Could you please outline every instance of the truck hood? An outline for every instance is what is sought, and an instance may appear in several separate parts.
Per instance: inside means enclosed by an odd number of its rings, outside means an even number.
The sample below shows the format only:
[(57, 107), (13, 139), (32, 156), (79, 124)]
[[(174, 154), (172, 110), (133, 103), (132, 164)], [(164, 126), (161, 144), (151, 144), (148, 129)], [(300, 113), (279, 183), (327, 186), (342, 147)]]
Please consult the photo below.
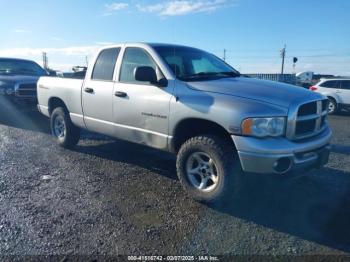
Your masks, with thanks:
[(262, 102), (268, 103), (287, 108), (295, 100), (307, 97), (311, 99), (320, 99), (323, 97), (316, 93), (310, 91), (304, 88), (283, 83), (263, 80), (245, 77), (238, 77), (234, 78), (224, 78), (216, 80), (195, 82), (188, 82), (187, 85), (192, 89), (208, 92), (217, 93), (261, 101)]

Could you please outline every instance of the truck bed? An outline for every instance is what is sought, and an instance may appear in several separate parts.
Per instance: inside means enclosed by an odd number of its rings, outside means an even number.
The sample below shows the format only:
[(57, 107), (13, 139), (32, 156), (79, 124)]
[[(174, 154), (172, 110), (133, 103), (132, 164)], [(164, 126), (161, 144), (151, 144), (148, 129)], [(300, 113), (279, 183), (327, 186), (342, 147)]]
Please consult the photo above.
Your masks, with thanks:
[[(37, 86), (38, 100), (38, 106), (44, 110), (49, 107), (50, 102), (52, 102), (52, 99), (58, 99), (63, 101), (70, 113), (75, 114), (82, 115), (81, 100), (81, 89), (83, 85), (84, 80), (78, 79), (65, 78), (51, 77), (41, 77), (38, 82)], [(48, 111), (47, 113), (42, 112), (46, 115), (48, 115)]]

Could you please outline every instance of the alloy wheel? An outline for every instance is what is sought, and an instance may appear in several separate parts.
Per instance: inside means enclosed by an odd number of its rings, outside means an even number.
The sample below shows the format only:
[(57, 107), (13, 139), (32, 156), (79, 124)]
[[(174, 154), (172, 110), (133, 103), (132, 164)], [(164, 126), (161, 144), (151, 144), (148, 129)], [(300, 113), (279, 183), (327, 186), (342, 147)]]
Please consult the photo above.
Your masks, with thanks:
[(219, 180), (218, 174), (217, 167), (213, 159), (207, 154), (203, 152), (195, 152), (190, 155), (187, 161), (186, 166), (186, 172), (190, 183), (197, 189), (204, 192), (208, 192), (212, 191), (217, 187)]

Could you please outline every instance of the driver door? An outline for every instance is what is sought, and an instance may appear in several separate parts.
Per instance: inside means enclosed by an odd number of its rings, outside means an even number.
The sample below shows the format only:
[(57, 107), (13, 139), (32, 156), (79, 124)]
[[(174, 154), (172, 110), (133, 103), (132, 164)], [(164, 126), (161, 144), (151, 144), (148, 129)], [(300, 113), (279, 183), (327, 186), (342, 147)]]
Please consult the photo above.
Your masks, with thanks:
[(137, 81), (134, 74), (137, 67), (144, 66), (149, 66), (154, 68), (158, 74), (159, 78), (163, 77), (156, 63), (145, 49), (137, 47), (126, 47), (120, 69), (119, 79), (114, 86), (113, 112), (115, 127), (115, 135), (123, 139), (138, 143), (144, 144), (158, 148), (166, 148), (168, 139), (168, 126), (169, 106), (172, 95), (172, 88), (168, 86), (164, 87), (159, 87), (150, 83)]

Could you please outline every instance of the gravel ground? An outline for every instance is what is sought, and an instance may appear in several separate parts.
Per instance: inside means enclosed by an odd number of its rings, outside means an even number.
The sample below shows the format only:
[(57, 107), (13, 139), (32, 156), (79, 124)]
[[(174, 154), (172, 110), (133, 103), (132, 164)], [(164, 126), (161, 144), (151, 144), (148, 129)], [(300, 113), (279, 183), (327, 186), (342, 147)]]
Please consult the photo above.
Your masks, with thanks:
[(350, 115), (330, 116), (330, 123), (334, 132), (332, 153), (329, 164), (323, 169), (310, 172), (308, 176), (277, 182), (262, 176), (253, 176), (238, 195), (232, 197), (224, 206), (208, 206), (195, 202), (184, 193), (176, 176), (174, 156), (138, 145), (132, 144), (85, 132), (78, 146), (73, 150), (64, 150), (54, 144), (48, 130), (48, 120), (36, 112), (19, 112), (14, 110), (10, 113), (0, 112), (0, 255), (52, 255), (56, 254), (97, 255), (147, 255), (164, 254), (168, 255), (231, 254), (265, 254), (269, 255), (302, 254), (350, 254), (350, 132)]

